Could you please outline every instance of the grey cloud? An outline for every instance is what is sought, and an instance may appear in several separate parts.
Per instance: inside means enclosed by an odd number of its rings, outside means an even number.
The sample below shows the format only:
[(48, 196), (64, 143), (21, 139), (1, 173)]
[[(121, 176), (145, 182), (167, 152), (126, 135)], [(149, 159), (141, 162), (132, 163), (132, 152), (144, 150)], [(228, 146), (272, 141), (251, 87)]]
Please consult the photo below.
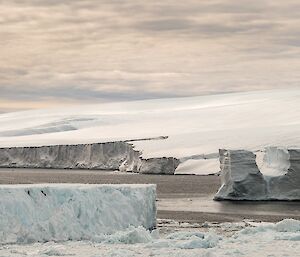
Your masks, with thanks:
[(191, 21), (184, 19), (163, 19), (161, 20), (144, 21), (136, 24), (136, 28), (141, 30), (154, 31), (158, 31), (175, 30), (179, 30), (188, 29), (193, 26), (193, 23)]
[[(117, 2), (106, 3), (109, 7), (111, 18), (105, 17), (98, 10), (106, 9), (100, 5), (101, 2), (85, 1), (83, 3), (92, 5), (88, 10), (95, 15), (83, 15), (77, 14), (73, 16), (71, 11), (67, 11), (71, 7), (75, 6), (82, 1), (59, 1), (49, 4), (49, 1), (34, 1), (30, 3), (34, 6), (38, 2), (51, 6), (55, 3), (64, 4), (65, 8), (60, 12), (57, 10), (60, 15), (48, 13), (44, 9), (44, 17), (42, 10), (36, 18), (33, 14), (30, 21), (30, 15), (20, 14), (14, 17), (3, 18), (3, 22), (12, 23), (26, 22), (34, 21), (31, 30), (35, 33), (55, 33), (56, 37), (53, 40), (77, 41), (81, 41), (88, 38), (92, 40), (99, 40), (104, 33), (110, 32), (117, 33), (128, 32), (135, 30), (146, 33), (151, 32), (159, 32), (170, 31), (175, 33), (178, 29), (184, 35), (193, 35), (195, 36), (220, 34), (221, 35), (233, 33), (269, 30), (279, 25), (279, 21), (266, 20), (258, 22), (254, 22), (253, 15), (251, 19), (249, 14), (255, 15), (259, 14), (256, 8), (262, 10), (265, 5), (264, 2), (254, 2), (248, 1), (244, 4), (228, 1), (225, 4), (219, 1), (211, 4), (204, 3), (200, 4), (196, 2), (192, 1), (193, 5), (184, 4), (178, 4), (177, 8), (182, 9), (187, 9), (187, 13), (175, 13), (169, 10), (177, 6), (174, 3), (169, 5), (159, 4), (163, 11), (165, 18), (154, 14), (151, 11), (153, 7), (151, 4), (142, 5), (135, 1), (129, 3)], [(225, 14), (227, 9), (232, 11), (237, 10), (248, 10), (245, 15), (248, 15), (248, 19), (237, 22), (234, 15), (228, 20), (218, 19), (219, 14)], [(212, 21), (201, 20), (197, 21), (193, 18), (198, 18), (191, 10), (198, 9), (208, 12), (207, 8), (215, 11), (216, 19)], [(119, 13), (120, 9), (126, 5), (125, 11)], [(135, 11), (138, 5), (140, 8), (139, 12)], [(239, 18), (241, 19), (241, 12), (239, 12)], [(119, 22), (116, 17), (120, 18)]]
[(20, 68), (1, 68), (0, 66), (0, 74), (4, 76), (6, 75), (21, 76), (25, 75), (29, 73), (27, 70)]
[(149, 31), (160, 32), (171, 31), (175, 31), (181, 34), (191, 35), (200, 37), (203, 36), (207, 36), (228, 35), (233, 36), (233, 33), (251, 33), (259, 31), (269, 31), (273, 29), (278, 28), (280, 24), (273, 22), (258, 22), (252, 23), (242, 22), (238, 23), (228, 22), (227, 24), (223, 24), (215, 22), (198, 22), (185, 19), (159, 19), (161, 20), (144, 21), (137, 23), (135, 27), (140, 31), (145, 33), (149, 33)]
[[(79, 100), (105, 98), (109, 100), (117, 100), (150, 98), (262, 89), (296, 86), (299, 81), (300, 57), (298, 33), (300, 20), (299, 14), (300, 5), (297, 1), (247, 0), (243, 1), (227, 0), (216, 0), (206, 1), (190, 0), (178, 2), (170, 0), (157, 1), (85, 0), (8, 0), (0, 1), (0, 97), (10, 99), (26, 99), (65, 98)], [(285, 63), (292, 62), (292, 66)]]
[(251, 0), (243, 1), (227, 0), (213, 1), (215, 0), (207, 1), (202, 1), (194, 0), (178, 2), (170, 1), (164, 0), (166, 1), (152, 1), (153, 5), (146, 4), (142, 2), (138, 1), (129, 1), (131, 2), (123, 1), (112, 6), (121, 13), (128, 13), (137, 14), (137, 11), (143, 12), (143, 14), (150, 15), (157, 15), (157, 17), (164, 17), (188, 15), (189, 16), (199, 14), (206, 14), (204, 13), (213, 14), (221, 13), (232, 14), (238, 14), (261, 13), (265, 11), (268, 7), (268, 1), (260, 0)]
[(279, 40), (279, 42), (283, 43), (285, 45), (289, 45), (295, 47), (300, 47), (300, 38), (296, 36), (292, 37), (290, 37), (283, 39)]

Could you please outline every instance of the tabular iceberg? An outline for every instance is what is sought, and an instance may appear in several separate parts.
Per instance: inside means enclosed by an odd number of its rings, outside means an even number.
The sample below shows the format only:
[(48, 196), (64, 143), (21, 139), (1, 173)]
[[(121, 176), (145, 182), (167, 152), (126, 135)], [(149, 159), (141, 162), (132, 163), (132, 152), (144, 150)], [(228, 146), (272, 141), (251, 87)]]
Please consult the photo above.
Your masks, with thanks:
[(222, 149), (219, 151), (220, 155), (220, 161), (222, 186), (221, 187), (215, 196), (215, 200), (300, 200), (300, 149), (286, 149), (278, 147), (269, 147), (265, 149), (262, 159), (258, 158), (261, 155), (245, 150), (228, 150)]
[(93, 185), (71, 184), (48, 184), (40, 185), (4, 185), (0, 186), (0, 244), (23, 243), (76, 240), (84, 240), (101, 241), (101, 238), (105, 235), (114, 233), (120, 230), (124, 230), (131, 226), (135, 227), (142, 226), (147, 229), (155, 228), (156, 224), (156, 189), (155, 185)]

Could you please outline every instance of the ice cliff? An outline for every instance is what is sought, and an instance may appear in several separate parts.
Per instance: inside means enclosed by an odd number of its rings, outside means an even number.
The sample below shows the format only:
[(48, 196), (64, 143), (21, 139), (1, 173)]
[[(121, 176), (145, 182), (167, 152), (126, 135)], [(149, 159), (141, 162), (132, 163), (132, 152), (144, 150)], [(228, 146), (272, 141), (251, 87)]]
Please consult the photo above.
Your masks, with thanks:
[(126, 142), (119, 141), (117, 142), (98, 143), (90, 144), (64, 145), (60, 145), (33, 147), (20, 147), (0, 148), (0, 167), (34, 168), (47, 168), (70, 169), (85, 169), (108, 170), (117, 170), (142, 173), (171, 174), (174, 174), (175, 170), (179, 164), (179, 160), (172, 157), (164, 157), (145, 159), (141, 157), (141, 152), (134, 149), (133, 145)]
[(53, 241), (84, 240), (101, 241), (102, 237), (130, 227), (135, 227), (142, 226), (148, 230), (156, 226), (156, 207), (155, 203), (156, 195), (156, 189), (155, 185), (94, 185), (72, 184), (40, 184), (35, 185), (0, 185), (0, 244), (43, 242)]
[(288, 149), (277, 147), (268, 147), (262, 152), (255, 153), (250, 151), (242, 150), (229, 150), (221, 149), (219, 152), (222, 185), (221, 187), (215, 196), (215, 200), (300, 200), (300, 149)]

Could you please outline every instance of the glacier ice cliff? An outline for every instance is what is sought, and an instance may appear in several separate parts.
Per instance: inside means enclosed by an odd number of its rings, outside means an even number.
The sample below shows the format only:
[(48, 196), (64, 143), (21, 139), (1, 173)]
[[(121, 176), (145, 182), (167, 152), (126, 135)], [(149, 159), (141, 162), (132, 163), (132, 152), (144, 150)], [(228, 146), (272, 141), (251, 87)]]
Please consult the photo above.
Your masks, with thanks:
[(161, 157), (157, 158), (143, 159), (140, 151), (135, 150), (133, 145), (129, 143), (121, 141), (115, 142), (69, 145), (58, 145), (34, 147), (20, 147), (0, 148), (0, 167), (29, 168), (46, 168), (69, 169), (84, 169), (107, 170), (118, 170), (128, 172), (164, 174), (174, 174), (175, 170), (179, 164), (179, 160), (172, 157)]
[(277, 147), (267, 147), (263, 152), (263, 158), (253, 152), (245, 150), (233, 150), (219, 149), (219, 155), (222, 185), (221, 187), (215, 196), (214, 200), (300, 200), (300, 149), (288, 149)]

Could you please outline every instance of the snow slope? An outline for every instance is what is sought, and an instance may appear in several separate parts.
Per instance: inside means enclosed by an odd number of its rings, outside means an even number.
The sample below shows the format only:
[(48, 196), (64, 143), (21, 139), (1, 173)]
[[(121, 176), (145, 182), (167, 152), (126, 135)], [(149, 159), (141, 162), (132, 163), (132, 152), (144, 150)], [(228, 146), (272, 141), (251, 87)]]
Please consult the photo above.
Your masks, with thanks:
[(182, 98), (150, 100), (81, 106), (61, 109), (37, 110), (3, 114), (0, 115), (0, 147), (15, 146), (32, 146), (104, 142), (161, 137), (156, 139), (132, 141), (137, 150), (142, 150), (144, 158), (157, 157), (174, 157), (184, 160), (177, 170), (183, 173), (208, 173), (217, 172), (218, 161), (215, 155), (219, 148), (256, 150), (269, 146), (283, 146), (288, 147), (300, 145), (300, 89), (292, 89), (288, 90), (281, 90), (246, 92)]
[(148, 230), (156, 226), (156, 207), (155, 203), (156, 195), (156, 189), (155, 185), (94, 185), (72, 184), (37, 184), (35, 185), (0, 185), (0, 244), (23, 243), (76, 240), (84, 240), (101, 241), (103, 236), (124, 230), (130, 227), (135, 227), (142, 226)]

